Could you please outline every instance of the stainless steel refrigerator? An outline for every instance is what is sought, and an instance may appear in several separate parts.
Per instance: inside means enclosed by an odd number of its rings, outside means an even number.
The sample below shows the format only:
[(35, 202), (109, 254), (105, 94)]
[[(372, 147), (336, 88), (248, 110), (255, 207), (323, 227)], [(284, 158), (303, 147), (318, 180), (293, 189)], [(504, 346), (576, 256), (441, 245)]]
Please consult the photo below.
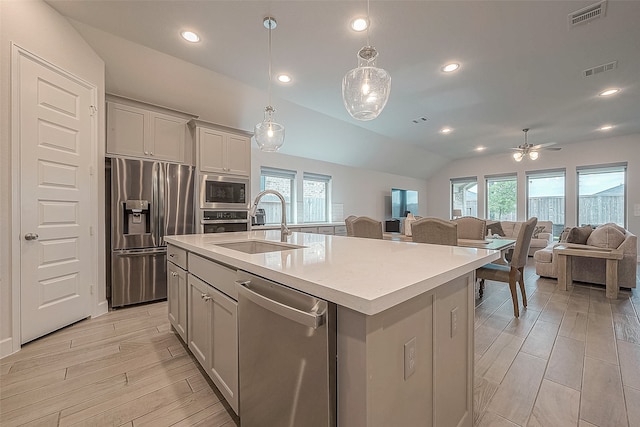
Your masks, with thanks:
[(166, 265), (166, 244), (163, 236), (172, 235), (190, 234), (195, 232), (194, 197), (194, 172), (192, 166), (132, 159), (112, 158), (107, 170), (110, 208), (106, 214), (111, 227), (108, 265), (111, 300), (111, 307), (118, 307), (167, 298)]

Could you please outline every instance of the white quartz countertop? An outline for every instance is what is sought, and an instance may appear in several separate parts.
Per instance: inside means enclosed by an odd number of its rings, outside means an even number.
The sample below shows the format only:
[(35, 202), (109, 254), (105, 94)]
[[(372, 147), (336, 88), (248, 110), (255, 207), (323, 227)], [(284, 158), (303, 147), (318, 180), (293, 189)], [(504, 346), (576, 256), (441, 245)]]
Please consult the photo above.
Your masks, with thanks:
[(280, 242), (280, 230), (244, 232), (200, 234), (164, 237), (168, 243), (213, 260), (244, 270), (368, 315), (373, 315), (435, 288), (455, 278), (463, 275), (499, 258), (499, 251), (471, 248), (304, 233), (292, 233), (287, 242), (304, 248), (256, 254), (249, 254), (220, 246), (215, 244), (247, 240), (263, 240)]
[[(291, 224), (287, 224), (287, 228), (297, 228), (316, 227), (331, 226), (329, 227), (341, 226), (345, 226), (345, 222), (333, 222), (329, 223), (323, 222), (325, 223), (307, 223)], [(280, 230), (281, 227), (280, 224), (267, 224), (265, 225), (252, 225), (251, 228), (253, 230), (268, 230), (275, 229)]]

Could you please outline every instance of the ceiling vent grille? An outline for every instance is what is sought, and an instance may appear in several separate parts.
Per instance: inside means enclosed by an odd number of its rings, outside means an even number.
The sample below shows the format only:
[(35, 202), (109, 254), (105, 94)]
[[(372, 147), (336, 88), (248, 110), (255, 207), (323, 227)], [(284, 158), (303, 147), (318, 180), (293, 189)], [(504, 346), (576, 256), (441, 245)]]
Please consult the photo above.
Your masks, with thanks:
[(413, 123), (416, 124), (427, 122), (429, 119), (427, 117), (423, 116), (412, 120)]
[(604, 0), (569, 14), (568, 19), (569, 29), (581, 24), (589, 22), (602, 17), (606, 15), (606, 10), (607, 0)]
[(588, 77), (601, 73), (608, 71), (614, 70), (617, 66), (617, 61), (614, 61), (609, 63), (600, 65), (583, 71), (583, 75), (584, 77)]

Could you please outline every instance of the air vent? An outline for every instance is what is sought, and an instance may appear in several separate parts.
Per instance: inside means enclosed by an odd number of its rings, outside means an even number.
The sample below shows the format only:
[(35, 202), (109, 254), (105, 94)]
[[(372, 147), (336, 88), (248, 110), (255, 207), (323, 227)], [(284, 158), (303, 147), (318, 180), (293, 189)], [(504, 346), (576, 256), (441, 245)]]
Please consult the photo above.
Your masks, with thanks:
[(604, 0), (599, 2), (585, 8), (579, 10), (568, 15), (568, 21), (569, 29), (581, 24), (586, 23), (605, 16), (606, 10), (607, 0)]
[(589, 77), (604, 72), (613, 70), (617, 68), (617, 61), (614, 61), (609, 63), (600, 65), (583, 71), (583, 76), (585, 77)]
[(415, 124), (416, 124), (422, 123), (428, 121), (428, 118), (424, 117), (420, 117), (415, 119), (414, 119), (411, 121)]

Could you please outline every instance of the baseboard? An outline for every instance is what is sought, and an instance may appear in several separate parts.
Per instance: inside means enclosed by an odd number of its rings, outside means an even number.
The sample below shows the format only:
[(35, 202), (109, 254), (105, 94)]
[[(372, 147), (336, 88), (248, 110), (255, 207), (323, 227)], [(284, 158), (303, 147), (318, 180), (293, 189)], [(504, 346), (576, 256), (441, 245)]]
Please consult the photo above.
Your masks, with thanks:
[(109, 301), (105, 300), (98, 304), (94, 313), (92, 316), (92, 318), (98, 317), (108, 313), (108, 302)]
[(0, 358), (2, 358), (9, 355), (13, 353), (13, 340), (10, 336), (9, 338), (5, 338), (4, 340), (0, 341)]

